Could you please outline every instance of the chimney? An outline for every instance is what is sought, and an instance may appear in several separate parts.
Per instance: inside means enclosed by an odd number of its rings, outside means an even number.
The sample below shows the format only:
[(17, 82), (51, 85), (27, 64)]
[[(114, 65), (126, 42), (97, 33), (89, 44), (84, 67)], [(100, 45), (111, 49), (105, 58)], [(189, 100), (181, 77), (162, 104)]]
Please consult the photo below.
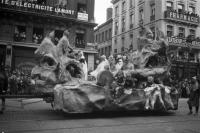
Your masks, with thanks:
[(107, 8), (106, 14), (107, 12), (106, 17), (107, 17), (106, 20), (110, 20), (108, 19), (112, 18), (112, 8)]

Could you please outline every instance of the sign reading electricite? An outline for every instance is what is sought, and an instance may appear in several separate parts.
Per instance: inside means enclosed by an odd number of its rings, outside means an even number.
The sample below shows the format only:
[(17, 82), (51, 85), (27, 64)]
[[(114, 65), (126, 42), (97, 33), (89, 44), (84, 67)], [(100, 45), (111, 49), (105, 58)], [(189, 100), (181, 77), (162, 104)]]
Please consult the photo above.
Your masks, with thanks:
[(70, 15), (74, 15), (75, 13), (75, 11), (73, 10), (66, 9), (62, 8), (49, 6), (47, 5), (37, 4), (29, 2), (17, 0), (0, 0), (1, 2), (1, 4), (9, 5), (11, 6), (22, 7), (32, 9), (44, 11), (54, 12), (57, 13), (61, 13)]
[(188, 43), (187, 44), (186, 39), (179, 38), (175, 37), (168, 37), (167, 40), (170, 46), (171, 45), (177, 45), (178, 46), (189, 47), (187, 46), (191, 47), (200, 48), (200, 42), (194, 41), (191, 42), (193, 43)]

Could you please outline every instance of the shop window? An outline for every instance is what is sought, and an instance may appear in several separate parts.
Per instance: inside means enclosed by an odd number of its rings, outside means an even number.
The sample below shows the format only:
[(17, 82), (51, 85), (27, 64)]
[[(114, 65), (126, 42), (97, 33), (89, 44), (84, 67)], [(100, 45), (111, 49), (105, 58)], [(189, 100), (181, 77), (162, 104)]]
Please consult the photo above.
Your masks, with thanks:
[(77, 11), (81, 13), (87, 13), (86, 8), (86, 4), (84, 4), (78, 3), (77, 7)]
[(173, 2), (169, 1), (167, 1), (166, 6), (167, 10), (173, 10)]
[(183, 38), (185, 37), (185, 28), (181, 27), (179, 27), (179, 32), (178, 37)]
[(15, 26), (14, 37), (14, 41), (20, 42), (24, 42), (26, 39), (26, 27), (24, 26)]
[(85, 48), (86, 43), (85, 40), (85, 31), (83, 30), (77, 30), (76, 33), (76, 39), (75, 46), (78, 48)]
[(61, 30), (55, 30), (55, 45), (57, 45), (59, 40), (60, 40), (60, 37), (61, 39), (63, 35), (63, 31)]
[(167, 25), (167, 36), (169, 37), (173, 36), (173, 26), (169, 25)]
[(42, 28), (33, 28), (33, 35), (32, 39), (34, 39), (32, 41), (37, 44), (41, 43), (41, 40), (42, 42), (44, 32)]

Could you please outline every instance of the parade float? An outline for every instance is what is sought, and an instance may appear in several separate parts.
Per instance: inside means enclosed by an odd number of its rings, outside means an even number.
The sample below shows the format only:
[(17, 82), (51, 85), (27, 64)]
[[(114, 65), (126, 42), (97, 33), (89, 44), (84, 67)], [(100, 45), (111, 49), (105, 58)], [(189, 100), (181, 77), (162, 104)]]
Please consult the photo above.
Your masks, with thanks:
[(53, 93), (52, 105), (55, 110), (61, 110), (67, 113), (88, 113), (98, 111), (121, 111), (126, 110), (130, 111), (135, 110), (164, 110), (162, 111), (175, 110), (178, 108), (178, 91), (170, 85), (170, 70), (171, 64), (168, 44), (165, 40), (165, 38), (162, 33), (158, 30), (156, 39), (152, 39), (152, 32), (146, 28), (142, 27), (137, 42), (138, 49), (135, 51), (130, 50), (122, 56), (115, 57), (111, 56), (107, 59), (102, 56), (102, 60), (95, 70), (90, 73), (89, 76), (94, 76), (96, 80), (92, 81), (88, 81), (86, 76), (87, 74), (84, 69), (84, 65), (86, 62), (80, 60), (84, 59), (82, 52), (75, 52), (69, 43), (68, 38), (68, 33), (66, 30), (56, 46), (53, 42), (54, 36), (53, 32), (49, 33), (44, 39), (39, 47), (35, 52), (39, 60), (38, 65), (34, 67), (31, 74), (34, 81), (36, 92), (41, 93)]

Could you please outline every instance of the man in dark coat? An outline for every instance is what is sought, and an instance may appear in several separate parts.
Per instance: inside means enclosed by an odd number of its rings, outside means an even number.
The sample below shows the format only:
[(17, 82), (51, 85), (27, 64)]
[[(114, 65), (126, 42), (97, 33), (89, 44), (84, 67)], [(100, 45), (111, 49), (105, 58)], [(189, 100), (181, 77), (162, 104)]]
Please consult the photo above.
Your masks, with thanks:
[(198, 115), (199, 105), (199, 99), (200, 95), (199, 84), (196, 77), (192, 77), (192, 85), (190, 91), (188, 103), (189, 108), (190, 112), (187, 114), (192, 114), (193, 112), (192, 111), (192, 107), (195, 107), (196, 108), (196, 112), (195, 115)]

